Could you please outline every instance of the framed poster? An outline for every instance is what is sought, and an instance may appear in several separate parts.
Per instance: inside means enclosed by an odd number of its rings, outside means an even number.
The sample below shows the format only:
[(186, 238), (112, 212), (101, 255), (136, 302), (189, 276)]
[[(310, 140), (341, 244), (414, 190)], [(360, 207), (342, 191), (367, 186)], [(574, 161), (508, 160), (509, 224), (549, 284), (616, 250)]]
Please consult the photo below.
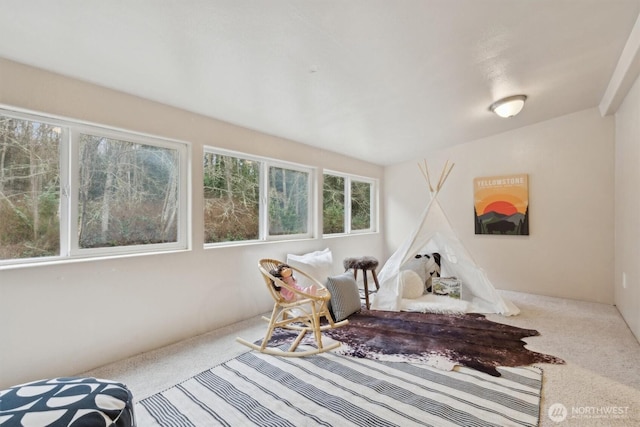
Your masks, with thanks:
[(519, 174), (517, 175), (474, 178), (474, 206), (475, 234), (524, 235), (529, 235), (528, 174)]

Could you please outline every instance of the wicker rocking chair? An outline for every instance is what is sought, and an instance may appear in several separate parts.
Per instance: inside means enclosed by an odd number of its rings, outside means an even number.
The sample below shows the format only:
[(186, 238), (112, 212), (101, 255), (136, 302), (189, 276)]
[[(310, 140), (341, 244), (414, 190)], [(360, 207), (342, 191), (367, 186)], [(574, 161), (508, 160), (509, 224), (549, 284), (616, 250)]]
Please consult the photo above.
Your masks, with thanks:
[[(253, 349), (263, 353), (281, 356), (299, 357), (322, 353), (339, 347), (341, 343), (335, 342), (327, 346), (323, 345), (321, 331), (346, 325), (348, 321), (335, 322), (332, 317), (327, 306), (331, 296), (326, 287), (312, 277), (297, 268), (291, 267), (295, 276), (299, 278), (303, 276), (315, 285), (316, 291), (314, 295), (308, 294), (292, 287), (270, 272), (283, 262), (273, 259), (261, 259), (258, 266), (268, 290), (274, 301), (274, 306), (270, 318), (262, 317), (269, 323), (265, 336), (260, 344), (255, 344), (238, 337), (237, 341)], [(268, 344), (276, 327), (295, 331), (299, 333), (287, 351), (273, 347), (269, 347)], [(303, 351), (295, 351), (307, 332), (313, 333), (315, 341), (315, 348)], [(287, 289), (294, 293), (296, 297), (293, 301), (286, 301), (276, 287)], [(327, 321), (323, 326), (321, 322), (323, 316)]]

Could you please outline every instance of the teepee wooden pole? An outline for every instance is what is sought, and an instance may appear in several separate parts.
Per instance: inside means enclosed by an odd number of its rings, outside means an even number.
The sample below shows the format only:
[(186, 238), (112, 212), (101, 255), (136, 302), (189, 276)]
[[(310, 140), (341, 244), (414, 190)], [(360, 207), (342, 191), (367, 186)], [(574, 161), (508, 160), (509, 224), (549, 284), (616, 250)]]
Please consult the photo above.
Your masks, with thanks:
[(444, 185), (444, 183), (447, 179), (449, 175), (455, 164), (453, 162), (449, 167), (444, 176), (440, 185), (440, 186)]
[(434, 191), (431, 182), (428, 170), (428, 166), (425, 158), (424, 163), (424, 167), (418, 163), (418, 167), (419, 167), (422, 173), (422, 174), (426, 181), (429, 187), (430, 192), (433, 193)]
[(443, 186), (455, 164), (451, 163), (447, 160), (443, 168), (438, 182), (435, 191), (431, 182), (428, 165), (426, 159), (422, 162), (425, 163), (422, 165), (418, 162), (418, 166), (423, 176), (429, 187), (431, 194), (439, 192), (442, 187)]
[(439, 191), (441, 188), (443, 184), (443, 179), (449, 163), (449, 160), (447, 160), (444, 167), (443, 167), (436, 189), (436, 191)]
[(425, 171), (426, 171), (428, 186), (429, 184), (430, 192), (433, 193), (434, 191), (431, 182), (428, 166), (426, 159), (423, 159)]
[(417, 163), (418, 166), (421, 172), (424, 179), (428, 182), (428, 176), (420, 163)]

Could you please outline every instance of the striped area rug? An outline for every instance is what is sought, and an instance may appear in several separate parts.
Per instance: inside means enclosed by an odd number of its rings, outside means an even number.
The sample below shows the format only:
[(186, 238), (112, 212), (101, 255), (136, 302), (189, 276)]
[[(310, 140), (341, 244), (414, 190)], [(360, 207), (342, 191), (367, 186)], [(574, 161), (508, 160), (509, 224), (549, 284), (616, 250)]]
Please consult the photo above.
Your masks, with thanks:
[(443, 426), (538, 426), (542, 371), (536, 367), (500, 368), (502, 377), (494, 377), (463, 367), (455, 371), (443, 371), (422, 365), (399, 362), (386, 362), (342, 356), (330, 353), (301, 358), (274, 357), (256, 352), (247, 352), (168, 389), (136, 403), (136, 416), (139, 426), (293, 426), (403, 426), (420, 425)]

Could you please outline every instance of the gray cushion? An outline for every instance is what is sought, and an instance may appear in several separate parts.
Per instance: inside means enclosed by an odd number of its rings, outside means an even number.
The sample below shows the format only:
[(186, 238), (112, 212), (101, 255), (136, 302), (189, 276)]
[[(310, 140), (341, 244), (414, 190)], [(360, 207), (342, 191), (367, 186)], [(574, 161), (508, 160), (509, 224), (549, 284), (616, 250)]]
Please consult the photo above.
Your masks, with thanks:
[(351, 272), (346, 272), (340, 275), (327, 278), (326, 286), (331, 294), (330, 309), (335, 321), (340, 321), (346, 319), (347, 317), (361, 309), (361, 303), (357, 284)]

